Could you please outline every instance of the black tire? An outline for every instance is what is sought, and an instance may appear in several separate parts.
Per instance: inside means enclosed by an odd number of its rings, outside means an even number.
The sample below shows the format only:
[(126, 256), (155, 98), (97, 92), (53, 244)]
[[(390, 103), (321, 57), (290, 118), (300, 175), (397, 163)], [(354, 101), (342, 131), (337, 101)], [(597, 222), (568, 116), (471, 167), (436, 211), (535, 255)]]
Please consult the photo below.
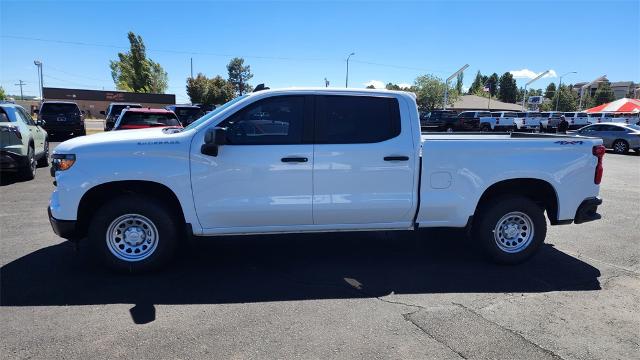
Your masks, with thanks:
[[(516, 264), (527, 260), (535, 253), (544, 242), (546, 236), (547, 226), (543, 208), (528, 198), (514, 195), (506, 195), (488, 200), (479, 208), (474, 220), (472, 231), (473, 236), (472, 240), (480, 246), (486, 256), (496, 263), (503, 264)], [(512, 226), (509, 222), (516, 226), (514, 229), (515, 237), (508, 238), (503, 232), (493, 235), (499, 223), (506, 224), (505, 227)], [(531, 224), (532, 230), (518, 223), (519, 214), (527, 215), (523, 219)], [(509, 251), (503, 249), (508, 247)]]
[[(122, 272), (137, 273), (159, 269), (170, 261), (174, 255), (178, 241), (178, 237), (182, 232), (181, 220), (165, 204), (152, 198), (138, 195), (123, 195), (112, 200), (100, 207), (91, 220), (88, 231), (89, 246), (93, 255), (111, 269)], [(136, 240), (141, 240), (141, 244), (135, 245), (139, 251), (149, 242), (154, 249), (144, 259), (124, 259), (115, 253), (123, 254), (125, 250), (132, 249), (130, 243), (126, 241), (126, 236), (123, 232), (119, 243), (109, 242), (110, 227), (120, 219), (126, 220), (130, 214), (143, 221), (150, 221), (151, 229), (147, 228), (143, 229), (144, 223), (139, 227), (134, 223), (128, 228), (122, 228), (128, 231), (133, 228), (138, 231), (155, 233), (154, 246), (148, 238), (136, 237)], [(113, 249), (109, 246), (119, 246), (121, 250)], [(119, 227), (113, 227), (114, 232)], [(137, 256), (130, 252), (130, 256)]]
[(445, 132), (451, 133), (455, 131), (454, 130), (453, 127), (447, 127), (445, 130)]
[(27, 158), (27, 162), (19, 171), (19, 177), (24, 180), (31, 180), (35, 178), (37, 164), (35, 158), (35, 151), (33, 146), (29, 145), (28, 149)]
[(627, 141), (622, 139), (619, 139), (615, 140), (612, 146), (614, 153), (621, 154), (627, 154), (629, 151), (629, 145)]
[(48, 167), (49, 165), (49, 144), (48, 139), (45, 139), (44, 146), (44, 152), (42, 156), (38, 161), (37, 163), (38, 167)]
[(480, 131), (483, 132), (490, 132), (491, 130), (490, 126), (487, 124), (482, 124), (480, 128)]

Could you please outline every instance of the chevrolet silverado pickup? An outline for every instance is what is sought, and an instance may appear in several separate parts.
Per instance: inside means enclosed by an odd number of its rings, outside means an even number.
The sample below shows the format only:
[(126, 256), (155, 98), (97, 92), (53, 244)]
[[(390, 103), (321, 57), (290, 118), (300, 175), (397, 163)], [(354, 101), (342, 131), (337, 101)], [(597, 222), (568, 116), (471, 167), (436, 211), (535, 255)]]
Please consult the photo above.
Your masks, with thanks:
[(182, 129), (158, 128), (109, 132), (71, 139), (55, 147), (51, 171), (56, 185), (49, 202), (49, 218), (55, 234), (72, 241), (87, 241), (91, 252), (112, 268), (133, 272), (149, 270), (166, 264), (178, 246), (192, 236), (236, 235), (313, 232), (413, 230), (428, 227), (467, 228), (470, 238), (489, 258), (500, 263), (515, 264), (530, 258), (546, 239), (547, 221), (552, 225), (580, 223), (601, 218), (597, 211), (604, 150), (602, 140), (589, 137), (515, 133), (455, 134), (422, 134), (415, 98), (410, 93), (381, 90), (286, 89), (257, 91), (234, 99)]

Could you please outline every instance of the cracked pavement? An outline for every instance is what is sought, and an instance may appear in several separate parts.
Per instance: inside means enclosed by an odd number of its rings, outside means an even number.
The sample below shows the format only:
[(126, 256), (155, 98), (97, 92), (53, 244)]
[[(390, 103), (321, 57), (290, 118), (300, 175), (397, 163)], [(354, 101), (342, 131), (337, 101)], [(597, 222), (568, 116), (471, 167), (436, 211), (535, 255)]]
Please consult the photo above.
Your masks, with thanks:
[(640, 346), (640, 156), (606, 154), (604, 165), (602, 220), (586, 224), (549, 227), (547, 243), (534, 259), (517, 267), (490, 265), (470, 249), (461, 231), (432, 230), (409, 233), (394, 232), (264, 236), (212, 238), (198, 241), (180, 255), (173, 267), (160, 273), (137, 276), (114, 275), (93, 264), (82, 247), (77, 251), (52, 233), (45, 213), (52, 185), (47, 169), (39, 169), (35, 181), (17, 182), (4, 176), (0, 188), (0, 313), (2, 358), (150, 358), (211, 358), (256, 359), (274, 358), (403, 359), (603, 359), (638, 359)]

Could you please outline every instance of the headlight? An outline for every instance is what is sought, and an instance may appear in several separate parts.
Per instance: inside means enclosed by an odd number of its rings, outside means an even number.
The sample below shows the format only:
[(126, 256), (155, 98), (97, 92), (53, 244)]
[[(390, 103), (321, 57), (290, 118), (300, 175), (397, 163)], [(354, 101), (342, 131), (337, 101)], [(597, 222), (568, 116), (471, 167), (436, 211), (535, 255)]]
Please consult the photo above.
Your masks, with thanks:
[(52, 175), (54, 175), (56, 171), (65, 171), (72, 167), (76, 160), (76, 156), (73, 154), (54, 154), (52, 157)]

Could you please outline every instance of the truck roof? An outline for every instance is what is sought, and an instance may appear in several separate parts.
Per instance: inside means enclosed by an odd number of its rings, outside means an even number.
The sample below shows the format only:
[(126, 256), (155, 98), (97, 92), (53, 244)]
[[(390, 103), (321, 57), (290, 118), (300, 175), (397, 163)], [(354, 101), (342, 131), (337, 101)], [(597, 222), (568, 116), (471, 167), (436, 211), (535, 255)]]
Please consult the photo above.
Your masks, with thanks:
[(132, 108), (128, 109), (123, 109), (128, 112), (135, 113), (152, 113), (161, 114), (170, 113), (174, 114), (172, 113), (174, 112), (166, 109), (152, 108)]
[(327, 94), (361, 94), (365, 95), (378, 94), (390, 94), (408, 96), (415, 99), (415, 94), (411, 92), (381, 89), (361, 89), (339, 88), (311, 87), (290, 87), (292, 88), (271, 89), (254, 92), (248, 94), (249, 96), (253, 96), (268, 93), (304, 93)]

